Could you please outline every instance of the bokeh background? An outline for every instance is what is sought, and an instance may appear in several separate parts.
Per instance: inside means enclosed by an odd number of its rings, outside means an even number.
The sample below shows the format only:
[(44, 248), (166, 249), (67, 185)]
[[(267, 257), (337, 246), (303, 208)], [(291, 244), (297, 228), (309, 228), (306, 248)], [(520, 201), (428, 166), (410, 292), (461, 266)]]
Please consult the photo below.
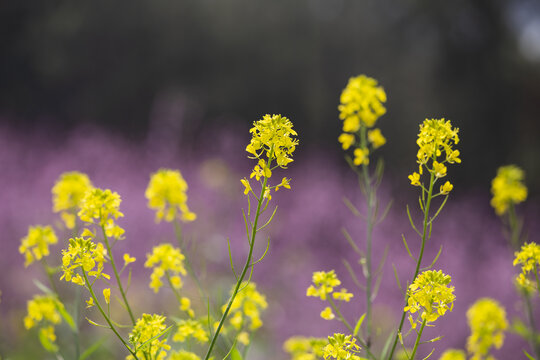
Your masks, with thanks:
[[(364, 73), (377, 79), (388, 93), (387, 114), (378, 122), (389, 142), (378, 153), (386, 162), (386, 173), (380, 193), (384, 203), (393, 199), (392, 211), (376, 231), (376, 258), (390, 247), (377, 307), (383, 335), (398, 319), (402, 298), (392, 275), (392, 262), (407, 279), (413, 265), (401, 245), (401, 233), (415, 243), (404, 210), (406, 204), (416, 204), (417, 189), (408, 185), (407, 174), (414, 170), (418, 125), (426, 118), (448, 118), (460, 129), (462, 164), (450, 168), (448, 177), (456, 186), (441, 218), (437, 221), (427, 256), (432, 258), (443, 244), (439, 267), (453, 276), (458, 299), (453, 312), (439, 321), (431, 335), (445, 334), (434, 355), (447, 347), (464, 347), (468, 333), (465, 311), (477, 298), (491, 295), (506, 306), (510, 318), (522, 314), (522, 305), (513, 288), (512, 252), (501, 232), (500, 222), (489, 207), (489, 185), (499, 165), (514, 163), (526, 170), (529, 199), (520, 209), (530, 241), (538, 239), (540, 172), (540, 3), (530, 0), (393, 1), (311, 0), (286, 1), (236, 0), (85, 2), (25, 0), (0, 3), (0, 207), (1, 251), (0, 356), (10, 359), (46, 358), (35, 336), (22, 328), (26, 300), (38, 291), (31, 279), (42, 275), (35, 269), (25, 269), (17, 246), (31, 224), (58, 223), (51, 211), (50, 189), (61, 172), (72, 170), (87, 172), (96, 186), (108, 187), (122, 194), (127, 240), (118, 245), (142, 259), (134, 266), (144, 294), (148, 275), (141, 262), (153, 244), (171, 240), (172, 232), (165, 224), (156, 225), (143, 197), (150, 173), (162, 167), (179, 168), (189, 184), (189, 205), (200, 217), (184, 230), (190, 235), (209, 284), (225, 293), (233, 280), (228, 274), (227, 236), (231, 238), (239, 262), (244, 254), (241, 209), (245, 204), (239, 179), (249, 174), (251, 163), (244, 151), (251, 123), (267, 113), (280, 113), (292, 119), (301, 139), (293, 163), (285, 174), (293, 179), (293, 190), (275, 197), (279, 215), (266, 233), (272, 238), (270, 253), (255, 271), (254, 278), (270, 302), (264, 327), (251, 354), (253, 359), (287, 359), (280, 343), (293, 334), (321, 336), (343, 329), (318, 317), (323, 304), (304, 296), (313, 271), (334, 269), (353, 289), (341, 259), (356, 261), (340, 231), (345, 227), (361, 244), (365, 226), (348, 211), (341, 200), (345, 195), (361, 208), (363, 200), (337, 141), (341, 126), (336, 112), (340, 93), (349, 77)], [(516, 335), (509, 334), (499, 357), (504, 359), (526, 347)], [(166, 299), (141, 300), (139, 311), (161, 311)], [(358, 302), (345, 311), (355, 314), (363, 311), (363, 295), (356, 290)], [(114, 351), (101, 353), (101, 358), (115, 358)]]

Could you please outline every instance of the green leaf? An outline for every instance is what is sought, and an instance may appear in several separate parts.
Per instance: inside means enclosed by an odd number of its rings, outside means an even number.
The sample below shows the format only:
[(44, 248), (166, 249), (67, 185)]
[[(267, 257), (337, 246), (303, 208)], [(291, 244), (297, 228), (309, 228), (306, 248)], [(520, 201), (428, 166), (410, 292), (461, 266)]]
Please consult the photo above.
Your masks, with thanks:
[(97, 349), (98, 350), (105, 340), (105, 338), (102, 338), (93, 344), (87, 349), (83, 352), (79, 358), (79, 360), (84, 360), (94, 353)]
[(232, 351), (230, 355), (231, 359), (232, 360), (243, 360), (243, 358), (241, 354), (237, 349), (236, 346)]
[(33, 279), (34, 284), (43, 292), (46, 294), (51, 295), (55, 293), (48, 287), (44, 284), (38, 280), (37, 279)]
[(353, 337), (356, 337), (360, 329), (366, 315), (366, 313), (364, 313), (359, 319), (356, 324), (355, 329), (354, 327)]
[(69, 325), (73, 332), (77, 332), (77, 328), (74, 321), (72, 317), (66, 310), (64, 306), (63, 305), (62, 307), (60, 302), (56, 303), (55, 301), (55, 306), (57, 310), (65, 321)]
[(527, 353), (527, 351), (523, 349), (524, 354), (526, 355), (528, 359), (533, 360), (535, 360), (535, 358), (531, 356), (531, 355)]
[(58, 351), (58, 346), (53, 342), (51, 342), (44, 332), (40, 331), (39, 332), (39, 339), (44, 349), (52, 353), (57, 353)]

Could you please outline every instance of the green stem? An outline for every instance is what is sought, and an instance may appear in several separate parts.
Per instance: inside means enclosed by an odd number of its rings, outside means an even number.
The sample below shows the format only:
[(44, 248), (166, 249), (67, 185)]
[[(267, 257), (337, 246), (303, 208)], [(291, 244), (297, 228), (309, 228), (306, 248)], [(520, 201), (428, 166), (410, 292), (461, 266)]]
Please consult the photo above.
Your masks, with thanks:
[(105, 230), (104, 225), (101, 225), (102, 230), (105, 244), (110, 258), (111, 265), (113, 269), (117, 283), (131, 320), (134, 327), (136, 323), (135, 318), (130, 307), (122, 285), (118, 271), (115, 263), (114, 258), (108, 238)]
[[(267, 181), (266, 175), (263, 182), (255, 216), (249, 243), (249, 252), (245, 264), (241, 273), (237, 280), (237, 282), (226, 308), (221, 318), (218, 326), (213, 336), (205, 357), (204, 360), (208, 360), (215, 345), (216, 341), (234, 300), (238, 292), (242, 282), (251, 264), (255, 239), (257, 232), (257, 227), (258, 221), (261, 211), (261, 207), (264, 200), (264, 195), (266, 191)], [(271, 157), (268, 160), (267, 167), (270, 167)], [(273, 147), (270, 153), (271, 155), (273, 151)]]
[(528, 340), (530, 345), (536, 356), (536, 359), (540, 359), (540, 350), (538, 344), (536, 340), (536, 332), (537, 334), (536, 328), (531, 301), (530, 302), (530, 297), (528, 293), (524, 293), (523, 297), (524, 297), (526, 305), (526, 314), (529, 321), (530, 331), (530, 337)]
[(426, 319), (424, 319), (422, 323), (421, 327), (418, 333), (417, 332), (417, 337), (415, 343), (411, 356), (409, 360), (414, 360), (420, 341), (421, 336), (424, 329), (426, 325)]
[[(427, 240), (427, 229), (429, 222), (429, 211), (432, 198), (432, 194), (435, 181), (436, 180), (433, 172), (430, 172), (430, 185), (428, 191), (426, 202), (424, 209), (424, 214), (423, 229), (421, 246), (419, 255), (414, 275), (412, 279), (411, 284), (412, 284), (418, 275), (420, 268), (424, 252), (426, 240)], [(398, 341), (399, 335), (402, 331), (403, 326), (406, 314), (403, 310), (399, 326), (389, 355), (387, 359), (391, 360), (392, 358)], [(406, 295), (405, 300), (405, 306), (407, 305), (408, 295)]]
[(45, 257), (42, 257), (41, 260), (42, 265), (47, 276), (50, 284), (53, 290), (57, 297), (59, 297), (59, 294), (55, 283), (51, 273), (50, 268), (47, 263)]
[(136, 360), (138, 360), (136, 353), (131, 349), (122, 337), (118, 332), (112, 323), (112, 322), (105, 312), (100, 304), (98, 299), (93, 290), (91, 283), (88, 278), (86, 272), (81, 268), (85, 282), (94, 302), (98, 308), (103, 317), (106, 321), (110, 328), (119, 339), (126, 348)]

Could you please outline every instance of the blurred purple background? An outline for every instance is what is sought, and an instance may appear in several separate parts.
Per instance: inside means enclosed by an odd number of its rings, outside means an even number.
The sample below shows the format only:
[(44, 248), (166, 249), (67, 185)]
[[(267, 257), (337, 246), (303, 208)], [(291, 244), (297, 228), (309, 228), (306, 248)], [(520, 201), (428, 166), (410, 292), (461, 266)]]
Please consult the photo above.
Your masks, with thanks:
[[(34, 132), (21, 133), (5, 127), (0, 128), (0, 219), (1, 239), (0, 264), (2, 300), (0, 304), (0, 355), (15, 359), (28, 339), (22, 323), (27, 300), (38, 291), (30, 279), (42, 277), (38, 267), (23, 268), (23, 256), (18, 253), (19, 240), (25, 236), (29, 225), (58, 223), (59, 218), (51, 212), (51, 187), (62, 172), (76, 170), (88, 173), (95, 186), (116, 190), (123, 199), (121, 209), (125, 215), (119, 222), (126, 230), (126, 240), (117, 244), (116, 256), (127, 250), (139, 260), (134, 264), (134, 292), (145, 291), (144, 296), (135, 301), (135, 313), (162, 311), (172, 294), (164, 292), (155, 297), (148, 287), (149, 271), (143, 268), (145, 253), (161, 241), (174, 241), (170, 224), (155, 224), (153, 212), (146, 207), (144, 192), (151, 173), (162, 167), (179, 169), (189, 184), (188, 203), (199, 219), (183, 228), (195, 254), (193, 266), (213, 289), (226, 292), (234, 281), (229, 266), (226, 238), (231, 238), (235, 260), (239, 264), (245, 255), (246, 245), (241, 210), (246, 205), (239, 179), (249, 175), (253, 162), (243, 150), (249, 139), (248, 128), (216, 128), (208, 131), (204, 141), (195, 145), (184, 146), (166, 131), (150, 131), (146, 139), (138, 143), (130, 142), (91, 127), (81, 127), (61, 139), (48, 136), (46, 126)], [(355, 295), (352, 302), (343, 306), (344, 313), (355, 317), (364, 312), (364, 294), (354, 287), (342, 262), (343, 258), (355, 265), (357, 259), (340, 231), (344, 227), (363, 248), (365, 224), (352, 215), (342, 202), (344, 195), (361, 209), (364, 203), (353, 172), (343, 166), (344, 160), (317, 150), (300, 147), (294, 161), (288, 170), (276, 173), (275, 182), (283, 176), (292, 177), (292, 190), (280, 190), (271, 201), (279, 207), (275, 219), (258, 239), (260, 254), (264, 249), (266, 235), (272, 239), (269, 254), (255, 269), (253, 277), (260, 291), (267, 295), (269, 306), (263, 317), (264, 327), (257, 332), (257, 344), (250, 353), (253, 359), (288, 359), (281, 348), (283, 341), (292, 335), (325, 336), (335, 331), (345, 331), (338, 322), (322, 320), (318, 315), (324, 307), (322, 301), (304, 296), (313, 271), (335, 269), (339, 277)], [(501, 224), (489, 205), (489, 183), (482, 188), (472, 189), (455, 188), (444, 210), (434, 224), (432, 237), (428, 244), (424, 264), (429, 264), (442, 244), (443, 252), (435, 267), (451, 275), (457, 298), (454, 310), (438, 320), (435, 327), (426, 332), (425, 339), (444, 334), (443, 341), (421, 346), (422, 354), (426, 354), (435, 346), (434, 359), (447, 347), (464, 348), (468, 330), (465, 314), (468, 307), (479, 297), (492, 297), (504, 305), (510, 318), (523, 317), (522, 303), (511, 285), (517, 270), (512, 266), (513, 254), (501, 233)], [(383, 205), (393, 198), (394, 204), (387, 218), (375, 229), (374, 262), (378, 261), (387, 246), (389, 250), (380, 291), (375, 303), (375, 321), (381, 325), (382, 338), (398, 321), (404, 301), (393, 276), (391, 265), (396, 264), (402, 282), (408, 281), (415, 267), (401, 243), (401, 233), (406, 236), (414, 253), (418, 246), (418, 238), (410, 228), (405, 211), (406, 203), (417, 213), (417, 188), (409, 186), (407, 178), (391, 178), (387, 176), (379, 192)], [(533, 198), (519, 209), (525, 215), (527, 232), (532, 240), (537, 240), (539, 208)], [(494, 355), (502, 359), (518, 356), (526, 345), (516, 335), (508, 334), (503, 349)], [(401, 158), (415, 169), (415, 158), (413, 152)], [(449, 167), (448, 180), (460, 165)], [(61, 252), (62, 244), (52, 247), (52, 254)]]

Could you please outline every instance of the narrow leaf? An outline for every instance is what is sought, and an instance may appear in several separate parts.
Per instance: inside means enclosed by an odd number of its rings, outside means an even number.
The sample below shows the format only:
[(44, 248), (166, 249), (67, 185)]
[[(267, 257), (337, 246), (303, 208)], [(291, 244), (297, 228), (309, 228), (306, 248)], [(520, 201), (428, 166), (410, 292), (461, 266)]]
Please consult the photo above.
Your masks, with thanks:
[(395, 278), (398, 286), (404, 297), (405, 295), (405, 293), (401, 285), (398, 274), (397, 270), (394, 263), (392, 265), (394, 272)]
[(345, 228), (341, 228), (342, 233), (353, 249), (354, 251), (362, 257), (364, 256), (364, 254), (358, 247), (355, 243), (352, 238), (348, 232)]
[(276, 206), (272, 214), (265, 224), (258, 228), (257, 231), (259, 231), (265, 228), (273, 219), (277, 211), (277, 209), (278, 207)]
[(354, 327), (353, 337), (356, 337), (360, 329), (366, 315), (365, 312), (359, 319), (356, 324), (355, 329)]
[(413, 220), (412, 219), (408, 205), (407, 204), (406, 209), (407, 213), (409, 221), (410, 221), (411, 226), (420, 237), (421, 235), (421, 234), (414, 224)]
[(97, 350), (98, 350), (105, 340), (105, 338), (102, 338), (93, 344), (83, 352), (79, 358), (79, 360), (84, 360), (89, 357)]
[(422, 359), (425, 360), (426, 360), (433, 354), (434, 350), (433, 348), (432, 350), (427, 356)]
[(250, 266), (253, 266), (263, 260), (267, 254), (267, 253), (269, 249), (270, 243), (270, 238), (268, 237), (267, 241), (267, 245), (265, 250), (262, 256), (256, 261), (250, 264)]
[(528, 353), (527, 351), (523, 349), (524, 354), (526, 355), (528, 359), (533, 360), (535, 360), (535, 358), (529, 354)]
[(55, 303), (55, 307), (62, 317), (70, 327), (73, 332), (77, 332), (77, 328), (72, 317), (66, 310), (64, 307), (65, 306), (61, 306), (57, 303)]
[(385, 208), (380, 218), (377, 220), (377, 224), (381, 223), (387, 216), (393, 204), (393, 200), (390, 200), (386, 207)]
[(343, 197), (342, 200), (347, 207), (351, 212), (354, 215), (363, 219), (365, 219), (365, 215), (364, 217), (360, 212), (352, 203), (347, 197)]
[(347, 260), (343, 259), (343, 262), (348, 271), (352, 278), (355, 285), (365, 292), (366, 288), (366, 287), (360, 283), (350, 264)]
[(238, 277), (235, 271), (234, 266), (233, 260), (232, 257), (231, 247), (229, 238), (227, 238), (228, 251), (230, 263), (231, 269), (234, 275), (238, 282)]
[(404, 235), (402, 233), (402, 240), (405, 247), (409, 256), (416, 262), (417, 262), (417, 260), (412, 254), (407, 243)]

